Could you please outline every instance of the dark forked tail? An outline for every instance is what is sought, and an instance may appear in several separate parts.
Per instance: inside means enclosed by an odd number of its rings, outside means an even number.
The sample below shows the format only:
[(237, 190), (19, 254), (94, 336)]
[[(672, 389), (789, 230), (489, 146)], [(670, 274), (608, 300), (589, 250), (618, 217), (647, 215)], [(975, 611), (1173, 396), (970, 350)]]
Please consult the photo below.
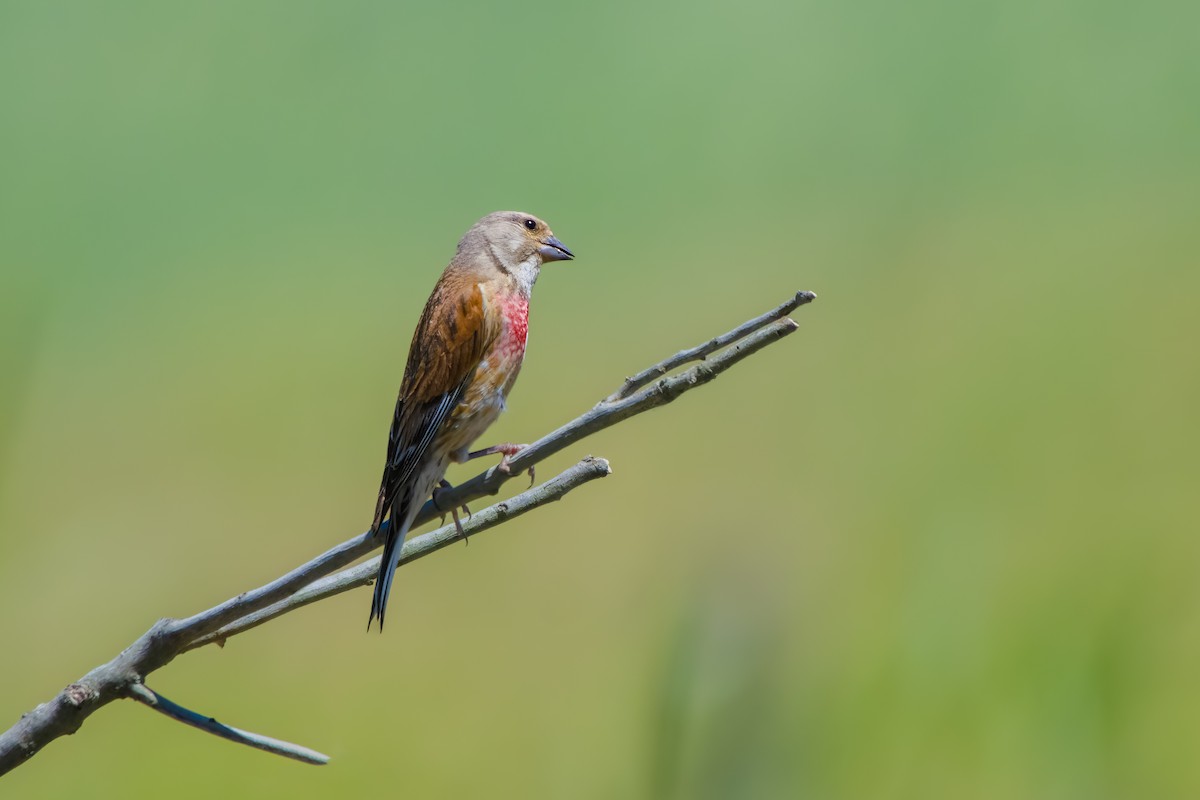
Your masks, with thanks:
[(379, 630), (382, 634), (385, 613), (389, 595), (397, 566), (397, 561), (410, 524), (407, 518), (407, 503), (399, 500), (392, 505), (390, 519), (385, 523), (379, 522), (373, 526), (376, 533), (386, 524), (386, 538), (380, 567), (374, 588), (374, 593), (368, 626), (378, 617), (379, 623)]

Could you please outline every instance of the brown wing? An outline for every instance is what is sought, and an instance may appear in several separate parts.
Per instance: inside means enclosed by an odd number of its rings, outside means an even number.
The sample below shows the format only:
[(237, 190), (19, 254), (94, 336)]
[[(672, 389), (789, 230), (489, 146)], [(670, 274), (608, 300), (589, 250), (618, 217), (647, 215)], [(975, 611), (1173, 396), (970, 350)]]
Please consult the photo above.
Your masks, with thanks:
[(478, 365), (499, 334), (498, 314), (488, 314), (487, 303), (478, 285), (448, 272), (439, 282), (426, 305), (413, 338), (388, 440), (387, 455), (372, 530), (376, 531), (401, 490), (419, 471), (426, 458), (429, 447), (443, 424), (460, 400)]

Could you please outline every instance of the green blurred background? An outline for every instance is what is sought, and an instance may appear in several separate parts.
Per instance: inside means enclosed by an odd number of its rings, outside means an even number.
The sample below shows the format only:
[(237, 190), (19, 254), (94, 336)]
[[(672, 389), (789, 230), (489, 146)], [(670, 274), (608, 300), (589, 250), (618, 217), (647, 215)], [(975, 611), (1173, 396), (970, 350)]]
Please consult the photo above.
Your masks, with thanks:
[(169, 665), (150, 684), (168, 696), (230, 723), (306, 744), (334, 756), (328, 768), (309, 768), (209, 737), (119, 702), (0, 782), (3, 798), (345, 796), (572, 798), (1103, 798), (1200, 796), (1200, 585), (1197, 581), (1197, 211), (1200, 198), (1200, 13), (1167, 3), (740, 2), (736, 4), (8, 3), (0, 4), (0, 671), (2, 727), (129, 643), (159, 616), (189, 614), (274, 577), (368, 524), (408, 339), (423, 302), (462, 231), (484, 212), (511, 207), (544, 215), (579, 259), (547, 269), (536, 291), (529, 361), (494, 440), (528, 441), (591, 406), (630, 373), (811, 288), (821, 299), (796, 314), (802, 330), (677, 404), (607, 431), (540, 467), (543, 478), (590, 452), (611, 459), (615, 474), (518, 523), (400, 571), (387, 635), (365, 634), (369, 592), (350, 593)]

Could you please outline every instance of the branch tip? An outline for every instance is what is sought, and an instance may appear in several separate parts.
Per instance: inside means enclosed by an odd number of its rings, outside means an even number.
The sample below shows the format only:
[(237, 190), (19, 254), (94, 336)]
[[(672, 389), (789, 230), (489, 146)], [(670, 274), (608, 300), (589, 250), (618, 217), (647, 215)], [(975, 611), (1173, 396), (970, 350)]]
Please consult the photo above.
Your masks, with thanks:
[(695, 347), (683, 350), (655, 365), (625, 379), (621, 387), (604, 399), (601, 404), (613, 404), (631, 397), (639, 390), (675, 369), (693, 361), (705, 361), (711, 355), (731, 345), (737, 344), (759, 330), (787, 316), (793, 310), (814, 300), (816, 296), (812, 291), (797, 291), (794, 296), (775, 308)]

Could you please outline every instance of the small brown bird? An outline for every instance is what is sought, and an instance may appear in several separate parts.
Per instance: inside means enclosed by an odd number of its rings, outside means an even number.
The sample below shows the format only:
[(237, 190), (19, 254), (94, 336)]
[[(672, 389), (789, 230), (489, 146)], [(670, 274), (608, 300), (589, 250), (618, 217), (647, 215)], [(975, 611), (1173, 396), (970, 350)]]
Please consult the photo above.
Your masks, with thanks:
[(385, 465), (371, 532), (378, 535), (385, 517), (390, 517), (369, 623), (378, 617), (380, 632), (401, 546), (418, 511), (441, 482), (451, 461), (460, 463), (482, 455), (504, 454), (499, 468), (507, 470), (508, 459), (522, 448), (518, 445), (502, 444), (472, 452), (468, 448), (500, 415), (519, 372), (525, 352), (531, 290), (544, 262), (573, 259), (573, 254), (555, 236), (544, 221), (522, 212), (496, 212), (483, 217), (467, 231), (427, 302), (412, 340), (390, 431)]

